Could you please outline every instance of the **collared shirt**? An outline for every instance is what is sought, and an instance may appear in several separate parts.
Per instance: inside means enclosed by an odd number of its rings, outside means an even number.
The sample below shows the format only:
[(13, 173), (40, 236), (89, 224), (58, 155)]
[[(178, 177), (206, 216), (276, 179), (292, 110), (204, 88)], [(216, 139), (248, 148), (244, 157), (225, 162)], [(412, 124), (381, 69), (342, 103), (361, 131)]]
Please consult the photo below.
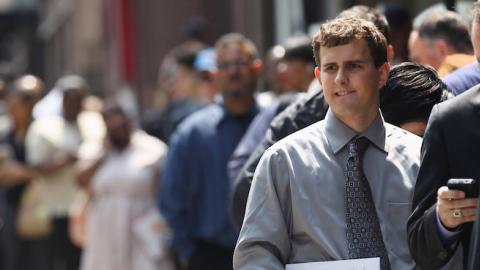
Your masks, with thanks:
[[(43, 117), (34, 121), (30, 126), (25, 139), (26, 153), (27, 162), (32, 165), (38, 165), (48, 163), (54, 158), (67, 155), (76, 155), (79, 147), (85, 140), (102, 141), (105, 133), (105, 128), (103, 120), (99, 113), (83, 111), (79, 115), (76, 122), (72, 123), (59, 116)], [(50, 174), (41, 176), (39, 180), (43, 181), (44, 189), (42, 189), (42, 195), (46, 205), (50, 214), (57, 217), (63, 217), (67, 216), (74, 198), (77, 191), (76, 177), (74, 164), (69, 164)]]
[(438, 75), (440, 78), (444, 78), (449, 74), (460, 68), (467, 66), (474, 63), (477, 63), (476, 58), (475, 56), (471, 54), (455, 53), (455, 54), (448, 55), (444, 60), (438, 70)]
[(345, 176), (347, 153), (346, 144), (355, 136), (365, 136), (371, 142), (363, 157), (364, 171), (370, 185), (392, 269), (411, 269), (415, 266), (407, 246), (406, 221), (410, 213), (411, 201), (415, 179), (418, 171), (421, 142), (419, 137), (384, 122), (380, 114), (367, 130), (361, 134), (357, 134), (334, 116), (329, 110), (325, 119), (287, 137), (271, 147), (264, 155), (256, 171), (248, 200), (245, 218), (234, 255), (234, 269), (284, 269), (284, 264), (348, 259), (345, 217)]
[(227, 175), (227, 162), (250, 123), (259, 110), (255, 105), (245, 116), (234, 116), (229, 113), (222, 104), (213, 104), (195, 113), (184, 121), (171, 138), (170, 148), (167, 156), (165, 172), (160, 194), (160, 208), (173, 230), (173, 249), (184, 258), (190, 257), (195, 250), (195, 242), (200, 240), (231, 248), (235, 245), (237, 235), (227, 213), (228, 200), (230, 192), (230, 185)]
[(442, 79), (455, 96), (460, 94), (474, 86), (480, 83), (480, 70), (479, 63), (473, 63), (473, 64), (460, 68), (456, 70), (444, 78)]
[[(69, 154), (76, 154), (78, 148), (83, 141), (83, 137), (77, 124), (68, 122), (61, 117), (49, 117), (41, 118), (33, 122), (29, 128), (25, 139), (27, 160), (29, 164), (34, 165), (43, 164), (50, 161), (57, 156), (61, 156)], [(42, 181), (45, 186), (43, 190), (43, 197), (48, 208), (49, 213), (54, 216), (61, 217), (66, 217), (73, 201), (74, 196), (77, 189), (75, 178), (74, 165), (69, 164), (54, 172), (43, 176), (35, 181)]]

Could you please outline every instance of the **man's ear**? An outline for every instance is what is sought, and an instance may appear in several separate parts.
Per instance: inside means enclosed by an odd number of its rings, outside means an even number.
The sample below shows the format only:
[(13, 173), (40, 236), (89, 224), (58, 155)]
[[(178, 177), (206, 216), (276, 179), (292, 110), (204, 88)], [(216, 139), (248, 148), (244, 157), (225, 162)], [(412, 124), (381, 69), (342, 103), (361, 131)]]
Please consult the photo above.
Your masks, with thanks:
[(443, 57), (447, 57), (445, 56), (449, 55), (451, 50), (449, 46), (444, 40), (439, 39), (437, 40), (436, 40), (434, 44), (435, 48), (440, 54)]
[[(313, 65), (309, 63), (305, 65), (304, 72), (308, 74), (305, 75), (310, 78), (310, 77), (312, 74), (312, 67), (315, 68), (315, 65)], [(315, 75), (315, 70), (313, 74)]]
[(380, 66), (379, 69), (380, 74), (379, 79), (379, 86), (378, 84), (379, 89), (383, 87), (386, 83), (388, 79), (389, 73), (391, 67), (389, 63), (387, 62), (386, 62)]
[(393, 62), (395, 55), (394, 47), (393, 46), (389, 44), (387, 47), (387, 61), (391, 63)]
[(314, 74), (318, 81), (319, 81), (320, 85), (322, 85), (321, 78), (321, 73), (317, 65), (314, 70)]
[(258, 59), (254, 59), (252, 63), (252, 67), (256, 75), (259, 76), (263, 70), (263, 65), (262, 60)]
[(316, 66), (314, 69), (314, 74), (317, 79), (320, 80), (320, 74), (321, 76), (319, 68)]

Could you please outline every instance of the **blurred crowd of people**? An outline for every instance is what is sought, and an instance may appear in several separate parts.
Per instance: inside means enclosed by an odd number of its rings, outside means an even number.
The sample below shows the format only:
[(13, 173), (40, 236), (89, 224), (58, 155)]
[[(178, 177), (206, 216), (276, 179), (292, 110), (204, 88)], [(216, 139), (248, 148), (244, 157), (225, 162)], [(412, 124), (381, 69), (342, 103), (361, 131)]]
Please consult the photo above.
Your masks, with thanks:
[[(241, 33), (227, 33), (210, 45), (200, 40), (190, 40), (175, 47), (165, 57), (159, 67), (158, 88), (166, 101), (164, 107), (145, 111), (140, 119), (117, 101), (92, 96), (86, 79), (76, 75), (62, 76), (48, 93), (42, 79), (28, 73), (0, 83), (0, 270), (150, 270), (281, 269), (290, 263), (370, 257), (381, 257), (381, 269), (413, 269), (416, 265), (422, 269), (467, 269), (472, 222), (476, 216), (476, 201), (444, 187), (449, 178), (480, 178), (470, 153), (478, 151), (478, 119), (470, 120), (469, 111), (449, 116), (463, 107), (479, 110), (480, 56), (480, 5), (477, 1), (472, 8), (472, 18), (464, 18), (455, 12), (442, 9), (427, 9), (414, 20), (399, 6), (378, 9), (360, 5), (348, 8), (323, 25), (316, 36), (295, 35), (269, 49), (262, 60), (255, 44)], [(344, 198), (327, 179), (343, 179), (348, 169), (340, 169), (331, 161), (350, 154), (340, 142), (347, 134), (370, 139), (370, 164), (366, 165), (366, 179), (374, 178), (376, 187), (367, 188), (377, 209), (375, 228), (385, 240), (379, 253), (354, 256), (342, 243), (344, 227), (350, 227), (338, 212), (347, 211), (332, 198)], [(364, 90), (355, 102), (336, 103), (337, 97)], [(364, 111), (371, 116), (367, 126), (357, 129)], [(375, 152), (378, 148), (385, 152), (395, 148), (395, 156), (384, 157)], [(446, 121), (455, 121), (453, 138), (445, 129), (452, 129)], [(470, 144), (469, 150), (455, 145)], [(338, 145), (333, 154), (329, 144)], [(474, 130), (462, 136), (466, 129)]]

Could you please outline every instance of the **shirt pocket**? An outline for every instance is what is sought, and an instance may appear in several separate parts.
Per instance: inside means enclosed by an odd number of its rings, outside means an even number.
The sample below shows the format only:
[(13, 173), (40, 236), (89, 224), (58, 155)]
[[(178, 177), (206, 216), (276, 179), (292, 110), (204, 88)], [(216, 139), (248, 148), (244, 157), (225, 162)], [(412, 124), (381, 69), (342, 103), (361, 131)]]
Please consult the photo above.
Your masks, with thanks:
[(387, 235), (384, 237), (390, 247), (390, 251), (395, 255), (401, 259), (405, 261), (413, 261), (408, 247), (407, 230), (407, 220), (411, 212), (411, 203), (395, 202), (388, 202), (388, 206), (387, 210), (389, 221), (386, 230)]

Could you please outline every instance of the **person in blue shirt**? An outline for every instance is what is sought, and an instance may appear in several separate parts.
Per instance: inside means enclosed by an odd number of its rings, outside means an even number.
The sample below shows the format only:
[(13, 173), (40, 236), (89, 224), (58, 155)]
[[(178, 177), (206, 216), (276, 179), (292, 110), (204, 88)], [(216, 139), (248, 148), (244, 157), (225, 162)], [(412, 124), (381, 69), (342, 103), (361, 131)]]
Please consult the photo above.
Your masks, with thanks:
[(447, 76), (443, 80), (445, 83), (455, 96), (460, 94), (480, 83), (480, 21), (479, 6), (478, 1), (473, 4), (472, 10), (471, 34), (471, 38), (474, 50), (474, 52), (477, 62), (464, 67), (457, 70)]
[(451, 73), (443, 79), (443, 80), (455, 96), (460, 94), (474, 86), (480, 83), (480, 67), (478, 61), (462, 68), (460, 68)]
[(230, 188), (230, 184), (227, 175), (227, 162), (258, 110), (254, 97), (258, 77), (261, 71), (262, 63), (252, 42), (241, 34), (231, 33), (221, 37), (216, 44), (218, 72), (214, 76), (223, 99), (198, 111), (186, 119), (172, 136), (166, 162), (163, 182), (160, 189), (159, 206), (173, 231), (172, 248), (183, 269), (222, 269), (232, 269), (232, 257), (237, 238), (237, 234), (229, 218), (227, 211)]
[(231, 157), (228, 164), (228, 175), (233, 184), (245, 163), (263, 138), (273, 118), (290, 104), (301, 96), (300, 92), (307, 92), (315, 77), (312, 71), (315, 65), (311, 43), (311, 37), (304, 35), (296, 35), (287, 38), (284, 46), (284, 56), (280, 59), (279, 69), (283, 69), (283, 80), (286, 86), (285, 90), (277, 96), (275, 100), (257, 115)]

